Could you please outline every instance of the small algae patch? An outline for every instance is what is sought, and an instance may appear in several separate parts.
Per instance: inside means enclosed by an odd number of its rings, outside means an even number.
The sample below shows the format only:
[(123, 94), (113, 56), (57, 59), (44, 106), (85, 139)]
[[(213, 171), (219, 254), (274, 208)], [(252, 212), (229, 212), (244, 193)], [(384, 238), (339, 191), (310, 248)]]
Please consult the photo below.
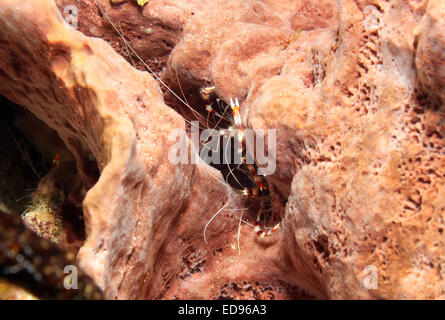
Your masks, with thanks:
[(143, 6), (151, 0), (137, 0), (137, 4), (142, 7)]

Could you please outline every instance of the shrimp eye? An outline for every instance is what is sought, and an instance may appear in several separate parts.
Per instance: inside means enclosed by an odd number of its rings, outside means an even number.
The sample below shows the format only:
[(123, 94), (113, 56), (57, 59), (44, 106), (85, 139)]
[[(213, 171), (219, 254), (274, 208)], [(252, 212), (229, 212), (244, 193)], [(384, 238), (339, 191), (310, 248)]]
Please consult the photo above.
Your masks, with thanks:
[(60, 164), (60, 154), (58, 153), (56, 153), (52, 162), (52, 166), (54, 167)]

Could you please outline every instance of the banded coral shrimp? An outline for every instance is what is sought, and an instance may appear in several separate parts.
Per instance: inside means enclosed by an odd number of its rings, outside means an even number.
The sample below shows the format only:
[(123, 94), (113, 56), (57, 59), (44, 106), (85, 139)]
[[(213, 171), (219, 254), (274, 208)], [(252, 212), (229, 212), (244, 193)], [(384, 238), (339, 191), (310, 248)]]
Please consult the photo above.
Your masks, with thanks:
[[(239, 99), (230, 99), (230, 104), (218, 97), (216, 87), (211, 83), (206, 83), (199, 91), (200, 101), (190, 103), (186, 97), (177, 72), (177, 68), (173, 68), (176, 73), (176, 78), (180, 95), (147, 64), (130, 44), (119, 26), (110, 19), (105, 10), (98, 2), (94, 1), (101, 14), (119, 36), (127, 51), (141, 63), (144, 67), (161, 85), (165, 90), (190, 112), (181, 113), (189, 128), (195, 128), (199, 131), (203, 129), (213, 129), (214, 133), (199, 141), (199, 149), (219, 154), (223, 161), (209, 164), (220, 171), (223, 177), (224, 181), (212, 175), (217, 182), (229, 187), (236, 193), (235, 198), (244, 200), (250, 205), (246, 208), (240, 209), (229, 208), (234, 199), (224, 205), (209, 219), (203, 230), (204, 239), (207, 243), (206, 231), (210, 223), (223, 211), (240, 210), (238, 229), (238, 250), (241, 225), (243, 223), (251, 227), (259, 238), (266, 238), (280, 228), (279, 218), (274, 215), (271, 199), (271, 194), (267, 178), (259, 174), (257, 165), (248, 161), (248, 153), (246, 149), (245, 130), (242, 125)], [(252, 208), (255, 212), (254, 217), (243, 218), (243, 212)], [(232, 158), (233, 150), (240, 156), (241, 162), (235, 163)], [(215, 147), (211, 147), (211, 141), (218, 141)], [(230, 151), (229, 156), (226, 151)]]

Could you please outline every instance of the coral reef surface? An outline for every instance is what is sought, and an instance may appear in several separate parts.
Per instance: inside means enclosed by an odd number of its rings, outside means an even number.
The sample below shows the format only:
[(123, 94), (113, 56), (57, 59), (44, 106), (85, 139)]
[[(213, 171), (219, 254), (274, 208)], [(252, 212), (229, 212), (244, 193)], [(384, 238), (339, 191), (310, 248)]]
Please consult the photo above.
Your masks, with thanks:
[[(445, 144), (444, 72), (445, 66), (445, 3), (440, 0), (320, 0), (225, 0), (152, 0), (142, 4), (135, 1), (79, 0), (73, 6), (69, 0), (0, 0), (0, 94), (24, 107), (56, 131), (75, 160), (75, 173), (71, 174), (72, 184), (52, 184), (56, 173), (45, 175), (38, 188), (45, 194), (63, 191), (72, 208), (82, 209), (85, 230), (83, 236), (61, 215), (59, 228), (64, 236), (53, 239), (62, 247), (76, 248), (78, 262), (109, 299), (417, 299), (445, 299)], [(268, 176), (273, 210), (281, 220), (281, 229), (263, 240), (240, 217), (250, 221), (246, 202), (224, 182), (221, 173), (202, 162), (173, 164), (169, 159), (174, 130), (190, 130), (189, 121), (209, 118), (204, 106), (199, 104), (199, 87), (213, 85), (217, 96), (227, 103), (236, 96), (240, 103), (243, 128), (265, 129), (266, 141), (272, 128), (276, 130), (275, 154), (276, 170)], [(41, 235), (51, 238), (54, 232), (43, 225)], [(197, 107), (191, 111), (178, 97)], [(39, 228), (34, 218), (27, 223)], [(190, 147), (188, 136), (183, 142)]]

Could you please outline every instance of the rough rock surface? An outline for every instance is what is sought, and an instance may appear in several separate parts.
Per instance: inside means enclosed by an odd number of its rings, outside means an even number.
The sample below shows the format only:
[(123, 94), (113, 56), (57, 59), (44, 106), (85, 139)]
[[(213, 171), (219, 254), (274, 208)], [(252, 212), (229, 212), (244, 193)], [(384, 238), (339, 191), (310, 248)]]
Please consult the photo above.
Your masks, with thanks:
[[(228, 211), (214, 220), (207, 230), (209, 244), (204, 243), (202, 235), (207, 220), (232, 197), (227, 188), (216, 181), (217, 173), (205, 165), (172, 165), (167, 158), (170, 131), (185, 127), (184, 119), (164, 104), (161, 91), (150, 75), (130, 67), (133, 59), (92, 1), (79, 1), (79, 32), (64, 25), (52, 0), (25, 2), (0, 0), (0, 93), (29, 109), (58, 132), (76, 158), (87, 192), (83, 205), (87, 236), (77, 260), (111, 298), (445, 298), (445, 242), (444, 238), (445, 180), (443, 85), (443, 5), (440, 0), (420, 1), (233, 1), (206, 1), (152, 0), (142, 8), (127, 0), (115, 6), (104, 0), (99, 3), (149, 65), (170, 85), (181, 79), (187, 94), (204, 83), (214, 83), (218, 96), (227, 102), (230, 97), (239, 97), (245, 127), (277, 129), (277, 170), (271, 178), (277, 205), (286, 204), (281, 231), (265, 244), (257, 241), (250, 227), (242, 226), (239, 253), (236, 245), (237, 211)], [(86, 36), (104, 37), (128, 62), (119, 56), (104, 41)], [(371, 288), (365, 287), (373, 273), (378, 278)], [(62, 12), (68, 1), (56, 1)]]
[(443, 32), (445, 26), (445, 22), (443, 18), (445, 14), (445, 3), (442, 1), (434, 0), (428, 2), (426, 13), (422, 18), (421, 22), (417, 30), (417, 44), (416, 57), (415, 61), (418, 72), (419, 81), (430, 95), (435, 96), (441, 99), (442, 105), (445, 100), (445, 95), (443, 88), (445, 81), (445, 54), (443, 49), (445, 44), (445, 36)]

